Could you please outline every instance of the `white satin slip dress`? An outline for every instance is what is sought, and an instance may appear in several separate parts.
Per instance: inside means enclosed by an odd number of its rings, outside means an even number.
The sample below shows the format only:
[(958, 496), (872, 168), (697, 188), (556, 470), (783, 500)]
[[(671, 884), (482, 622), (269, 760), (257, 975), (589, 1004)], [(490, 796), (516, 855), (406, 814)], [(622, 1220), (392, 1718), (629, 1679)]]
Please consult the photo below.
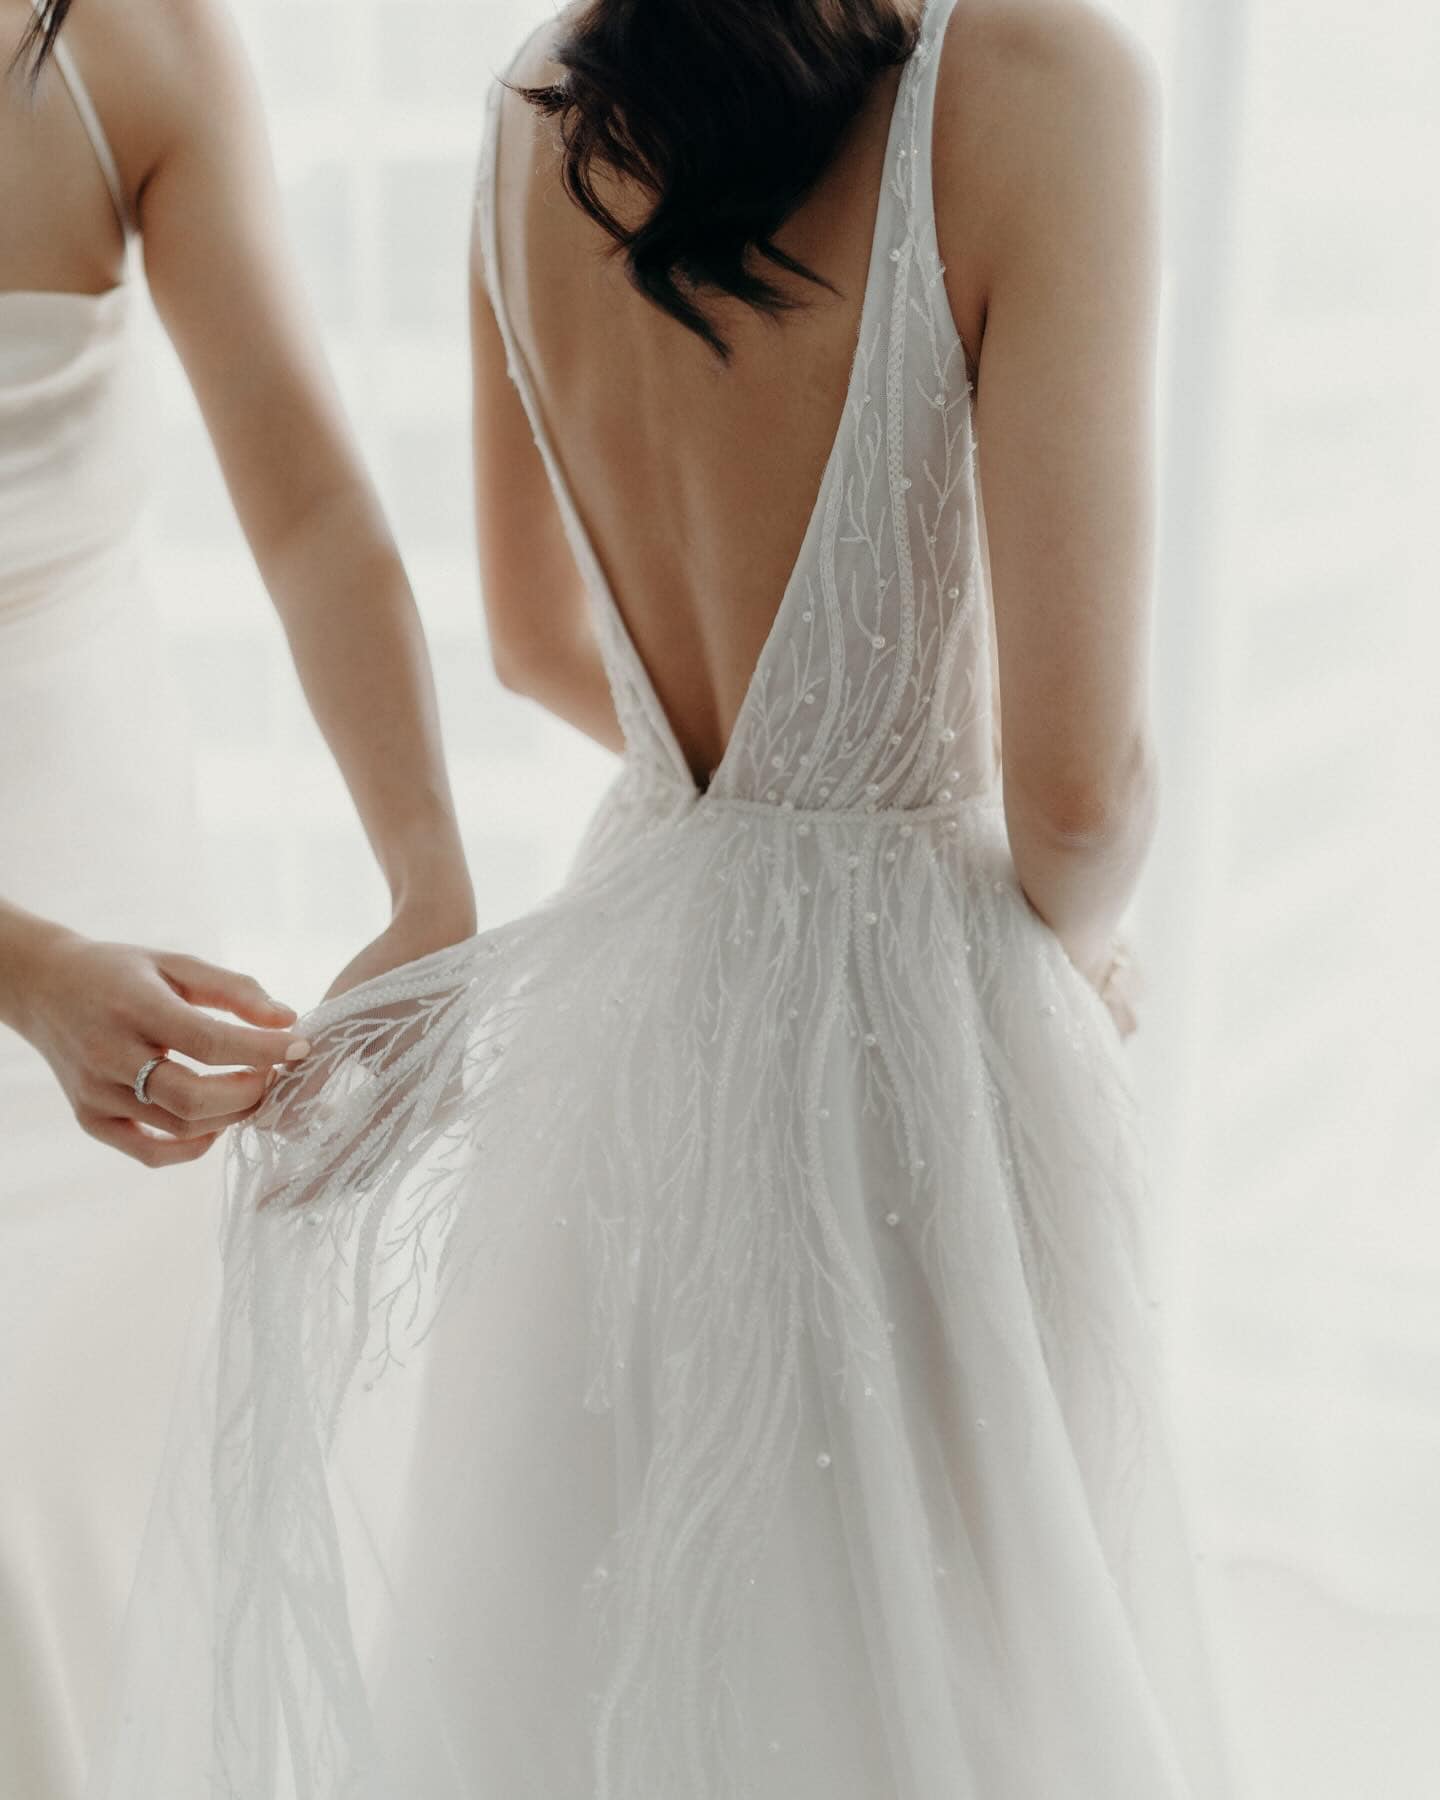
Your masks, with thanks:
[[(0, 291), (0, 892), (10, 901), (100, 938), (194, 948), (205, 909), (197, 889), (188, 732), (143, 571), (142, 514), (148, 483), (150, 399), (141, 283), (124, 194), (103, 129), (62, 39), (56, 64), (103, 171), (128, 242), (124, 278), (106, 293)], [(218, 1156), (181, 1171), (149, 1172), (83, 1136), (47, 1066), (26, 1042), (0, 1026), (0, 1261), (8, 1274), (0, 1316), (0, 1794), (7, 1800), (75, 1800), (102, 1698), (111, 1688), (122, 1612), (159, 1463), (185, 1319), (214, 1233)]]

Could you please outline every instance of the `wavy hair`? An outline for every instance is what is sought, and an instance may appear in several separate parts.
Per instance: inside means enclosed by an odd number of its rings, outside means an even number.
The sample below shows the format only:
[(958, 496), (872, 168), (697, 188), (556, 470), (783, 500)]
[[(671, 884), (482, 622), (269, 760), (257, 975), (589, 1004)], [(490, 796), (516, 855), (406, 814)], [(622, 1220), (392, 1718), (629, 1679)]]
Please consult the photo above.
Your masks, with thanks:
[[(729, 347), (705, 310), (706, 299), (729, 295), (774, 318), (802, 302), (774, 280), (774, 270), (827, 289), (831, 284), (777, 246), (774, 236), (817, 183), (876, 78), (911, 55), (919, 32), (903, 0), (591, 0), (552, 50), (564, 73), (554, 83), (515, 91), (561, 126), (564, 187), (573, 201), (612, 239), (637, 290), (728, 359)], [(638, 225), (625, 226), (605, 200), (596, 179), (610, 170), (649, 196), (649, 209)]]

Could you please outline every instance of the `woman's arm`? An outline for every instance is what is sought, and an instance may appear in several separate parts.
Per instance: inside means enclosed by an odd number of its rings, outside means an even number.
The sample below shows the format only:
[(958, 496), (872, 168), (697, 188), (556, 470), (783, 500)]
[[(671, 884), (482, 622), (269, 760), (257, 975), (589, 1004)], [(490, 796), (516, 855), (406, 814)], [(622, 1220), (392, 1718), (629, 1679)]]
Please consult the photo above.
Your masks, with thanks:
[(625, 745), (590, 616), (587, 598), (520, 395), (507, 373), (506, 353), (485, 281), (477, 213), (470, 262), (474, 466), (479, 559), (492, 662), (502, 685), (535, 701), (611, 750), (622, 751)]
[[(0, 1023), (20, 1032), (46, 1058), (84, 1131), (152, 1168), (190, 1161), (206, 1152), (224, 1127), (253, 1109), (264, 1093), (275, 1065), (301, 1059), (309, 1046), (286, 1028), (296, 1021), (293, 1009), (269, 997), (253, 979), (194, 958), (90, 940), (0, 900)], [(155, 1069), (148, 1085), (149, 1104), (136, 1100), (132, 1085), (142, 1065), (165, 1048), (233, 1072), (200, 1074), (168, 1059)], [(204, 1007), (222, 1008), (247, 1024), (211, 1017)]]
[(999, 652), (1005, 806), (1012, 853), (1022, 887), (1078, 965), (1098, 981), (1151, 842), (1157, 787), (1147, 697), (1152, 570), (1154, 369), (1159, 260), (1157, 84), (1147, 59), (1103, 15), (1071, 0), (984, 0), (961, 9), (946, 39), (937, 106), (937, 221), (952, 310), (978, 356), (977, 436)]
[(246, 537), (281, 619), (309, 705), (342, 771), (392, 895), (395, 919), (383, 939), (345, 972), (344, 985), (465, 936), (474, 930), (474, 908), (444, 763), (430, 665), (410, 587), (372, 485), (362, 467), (283, 236), (281, 209), (262, 115), (242, 46), (219, 0), (130, 0), (134, 64), (144, 79), (128, 108), (129, 140), (142, 164), (137, 200), (149, 285), (197, 397)]

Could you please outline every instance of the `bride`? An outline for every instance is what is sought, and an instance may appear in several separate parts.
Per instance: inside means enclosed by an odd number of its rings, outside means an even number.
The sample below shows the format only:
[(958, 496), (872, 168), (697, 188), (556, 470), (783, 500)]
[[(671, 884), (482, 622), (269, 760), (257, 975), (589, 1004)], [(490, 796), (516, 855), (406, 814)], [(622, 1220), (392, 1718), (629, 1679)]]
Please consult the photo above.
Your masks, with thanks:
[(148, 1551), (96, 1794), (653, 1800), (1217, 1800), (1230, 1790), (1168, 1440), (1147, 1266), (1145, 1163), (1122, 1037), (1132, 1022), (1115, 934), (1145, 858), (1157, 806), (1146, 693), (1156, 241), (1154, 84), (1128, 40), (1075, 0), (589, 0), (535, 35), (488, 97), (472, 263), (478, 520), (494, 656), (503, 679), (624, 754), (565, 884), (533, 913), (329, 998), (300, 1022), (313, 1047), (235, 1137), (224, 1227), (224, 1284)]
[(315, 711), (343, 765), (397, 898), (394, 924), (338, 985), (467, 935), (474, 919), (434, 728), (429, 678), (407, 583), (342, 419), (280, 238), (259, 118), (230, 29), (210, 2), (0, 0), (0, 712), (0, 1247), (13, 1277), (0, 1326), (0, 1794), (44, 1800), (77, 1794), (157, 1467), (186, 1315), (213, 1259), (216, 1187), (194, 1163), (260, 1096), (269, 1069), (300, 1048), (292, 1010), (268, 998), (254, 981), (193, 955), (209, 929), (196, 864), (185, 716), (147, 589), (141, 530), (149, 439), (147, 286), (191, 379)]

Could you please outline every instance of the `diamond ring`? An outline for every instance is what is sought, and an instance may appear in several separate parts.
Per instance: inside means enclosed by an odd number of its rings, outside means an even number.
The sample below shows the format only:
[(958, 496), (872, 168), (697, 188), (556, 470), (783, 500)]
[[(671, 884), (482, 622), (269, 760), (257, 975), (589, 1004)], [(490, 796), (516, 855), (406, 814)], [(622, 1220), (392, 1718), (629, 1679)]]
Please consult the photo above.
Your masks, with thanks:
[(142, 1065), (134, 1079), (133, 1090), (137, 1101), (143, 1105), (154, 1104), (148, 1096), (148, 1083), (156, 1068), (167, 1059), (165, 1054), (161, 1053), (150, 1058)]

